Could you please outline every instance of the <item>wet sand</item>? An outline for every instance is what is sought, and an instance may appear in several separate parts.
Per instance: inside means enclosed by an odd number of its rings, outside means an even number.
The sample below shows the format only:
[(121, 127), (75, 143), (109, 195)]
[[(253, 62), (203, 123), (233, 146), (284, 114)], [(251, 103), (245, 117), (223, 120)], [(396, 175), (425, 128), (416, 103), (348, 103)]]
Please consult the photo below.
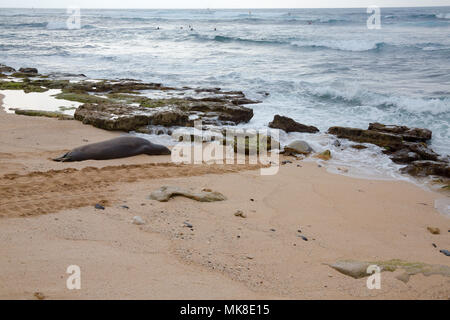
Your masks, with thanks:
[[(253, 166), (173, 165), (168, 156), (140, 156), (124, 159), (70, 163), (56, 163), (50, 159), (78, 146), (107, 139), (121, 134), (97, 129), (79, 122), (14, 115), (0, 112), (0, 255), (0, 298), (35, 299), (34, 292), (40, 292), (48, 299), (201, 299), (358, 299), (363, 298), (384, 299), (448, 299), (450, 295), (450, 278), (439, 275), (414, 275), (406, 284), (396, 278), (402, 271), (382, 272), (381, 290), (367, 290), (366, 279), (354, 279), (338, 272), (327, 265), (338, 260), (383, 261), (393, 259), (449, 266), (449, 258), (438, 249), (450, 249), (450, 221), (434, 209), (434, 200), (449, 195), (424, 190), (412, 184), (398, 181), (372, 181), (331, 174), (314, 163), (294, 160), (292, 164), (283, 165), (276, 176), (261, 176)], [(207, 188), (223, 193), (228, 199), (222, 202), (202, 203), (184, 198), (176, 198), (164, 203), (148, 199), (149, 194), (163, 185), (170, 185), (197, 189)], [(81, 267), (81, 290), (68, 290), (66, 269), (70, 264)], [(133, 216), (141, 216), (147, 224), (140, 226), (131, 223)], [(427, 226), (438, 227), (442, 234), (434, 235), (427, 230)], [(244, 218), (234, 216), (235, 210), (241, 210), (248, 216)], [(106, 210), (95, 210), (95, 203), (104, 203)], [(192, 224), (193, 228), (187, 228), (184, 222)]]

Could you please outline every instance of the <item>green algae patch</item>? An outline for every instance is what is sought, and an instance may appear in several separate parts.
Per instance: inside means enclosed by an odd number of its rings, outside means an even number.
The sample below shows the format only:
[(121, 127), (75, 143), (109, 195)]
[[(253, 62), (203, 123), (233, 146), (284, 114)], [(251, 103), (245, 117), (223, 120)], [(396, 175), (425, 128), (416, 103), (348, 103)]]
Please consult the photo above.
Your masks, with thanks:
[(15, 114), (28, 116), (43, 117), (56, 118), (62, 120), (73, 120), (73, 117), (62, 113), (50, 111), (32, 110), (27, 110), (17, 109), (16, 111), (15, 109)]
[(150, 108), (157, 108), (171, 105), (175, 105), (180, 107), (181, 108), (182, 108), (189, 102), (185, 101), (187, 100), (174, 98), (166, 99), (153, 99), (145, 98), (140, 104), (141, 107)]
[(107, 102), (110, 100), (108, 99), (85, 93), (78, 93), (62, 92), (53, 96), (57, 99), (72, 101), (83, 103), (102, 103)]
[(25, 81), (24, 82), (8, 81), (1, 81), (0, 84), (0, 90), (22, 90), (26, 93), (33, 92), (45, 92), (49, 90), (47, 89), (37, 85), (35, 85)]

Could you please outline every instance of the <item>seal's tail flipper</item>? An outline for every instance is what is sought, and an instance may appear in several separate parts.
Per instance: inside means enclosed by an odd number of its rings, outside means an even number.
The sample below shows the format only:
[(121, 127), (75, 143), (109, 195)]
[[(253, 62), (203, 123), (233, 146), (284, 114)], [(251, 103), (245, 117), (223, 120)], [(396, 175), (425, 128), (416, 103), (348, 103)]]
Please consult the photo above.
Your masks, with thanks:
[(68, 156), (69, 153), (67, 153), (62, 156), (61, 157), (52, 159), (54, 161), (59, 162), (63, 162), (70, 161), (70, 158)]

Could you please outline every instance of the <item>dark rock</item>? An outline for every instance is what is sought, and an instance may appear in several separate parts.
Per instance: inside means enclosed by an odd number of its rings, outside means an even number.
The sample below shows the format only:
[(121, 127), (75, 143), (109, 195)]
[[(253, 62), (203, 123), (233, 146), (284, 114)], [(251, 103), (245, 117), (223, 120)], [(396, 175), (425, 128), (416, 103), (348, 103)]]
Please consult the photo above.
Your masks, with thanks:
[(339, 147), (341, 146), (341, 142), (340, 141), (336, 139), (335, 141), (334, 139), (333, 146), (338, 147)]
[(423, 176), (421, 177), (432, 175), (436, 175), (446, 177), (450, 177), (450, 167), (448, 163), (444, 162), (424, 160), (419, 161), (415, 161), (411, 163), (407, 166), (401, 169), (401, 173), (407, 173), (414, 176)]
[(105, 210), (105, 207), (100, 204), (96, 204), (95, 207), (95, 209), (104, 210)]
[(21, 68), (20, 67), (19, 72), (29, 74), (37, 74), (38, 72), (39, 71), (35, 68)]
[(368, 129), (370, 130), (388, 133), (399, 135), (406, 141), (420, 142), (424, 142), (431, 139), (432, 135), (431, 131), (427, 129), (415, 128), (410, 128), (406, 126), (388, 125), (377, 123), (370, 123)]
[(185, 227), (187, 227), (192, 229), (193, 227), (193, 225), (188, 222), (184, 222)]
[(437, 161), (439, 156), (438, 154), (437, 154), (430, 148), (424, 143), (417, 143), (407, 142), (403, 144), (411, 151), (415, 153), (419, 156), (421, 160), (428, 160)]
[(275, 115), (273, 121), (269, 123), (269, 127), (271, 128), (275, 128), (284, 130), (286, 132), (303, 132), (314, 133), (319, 132), (319, 129), (313, 126), (309, 126), (299, 123), (294, 120), (290, 118), (278, 115)]
[(308, 241), (308, 238), (302, 235), (299, 236), (302, 240), (307, 241)]
[(343, 138), (357, 142), (364, 143), (371, 143), (377, 145), (381, 147), (386, 147), (393, 151), (401, 149), (403, 145), (403, 141), (402, 137), (397, 135), (375, 131), (355, 128), (344, 127), (340, 127), (336, 126), (328, 129), (328, 133), (335, 135), (339, 138)]
[(283, 165), (292, 163), (292, 161), (286, 160), (281, 162), (282, 164)]
[(243, 98), (240, 98), (236, 99), (232, 99), (231, 102), (236, 105), (253, 104), (261, 103), (261, 101), (249, 100), (251, 99)]
[(409, 163), (415, 161), (420, 160), (420, 156), (416, 153), (411, 151), (408, 149), (401, 149), (390, 155), (390, 157), (393, 162), (402, 164), (405, 163)]
[(436, 235), (440, 234), (440, 229), (436, 227), (427, 227), (427, 230), (432, 234)]
[(366, 149), (367, 147), (363, 145), (359, 144), (354, 144), (356, 145), (351, 145), (351, 148), (359, 150)]
[(7, 66), (3, 64), (0, 64), (0, 73), (4, 72), (8, 73), (12, 73), (16, 71), (14, 68)]

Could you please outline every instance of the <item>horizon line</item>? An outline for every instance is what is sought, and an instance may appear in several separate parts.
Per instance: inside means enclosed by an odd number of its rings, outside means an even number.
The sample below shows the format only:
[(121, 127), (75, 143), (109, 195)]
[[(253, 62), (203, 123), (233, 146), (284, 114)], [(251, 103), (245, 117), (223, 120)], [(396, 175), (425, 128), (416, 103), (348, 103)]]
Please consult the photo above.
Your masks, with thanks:
[[(363, 6), (361, 7), (269, 7), (247, 8), (241, 7), (243, 8), (206, 7), (178, 8), (164, 8), (130, 7), (79, 7), (82, 9), (89, 9), (98, 10), (102, 9), (111, 10), (125, 10), (129, 9), (148, 10), (212, 10), (210, 9), (219, 10), (261, 10), (270, 9), (274, 10), (279, 9), (366, 9), (368, 6)], [(413, 6), (378, 6), (381, 8), (419, 8), (450, 7), (450, 3), (449, 5), (445, 5)], [(4, 7), (0, 6), (0, 9), (65, 9), (72, 6), (60, 7)]]

